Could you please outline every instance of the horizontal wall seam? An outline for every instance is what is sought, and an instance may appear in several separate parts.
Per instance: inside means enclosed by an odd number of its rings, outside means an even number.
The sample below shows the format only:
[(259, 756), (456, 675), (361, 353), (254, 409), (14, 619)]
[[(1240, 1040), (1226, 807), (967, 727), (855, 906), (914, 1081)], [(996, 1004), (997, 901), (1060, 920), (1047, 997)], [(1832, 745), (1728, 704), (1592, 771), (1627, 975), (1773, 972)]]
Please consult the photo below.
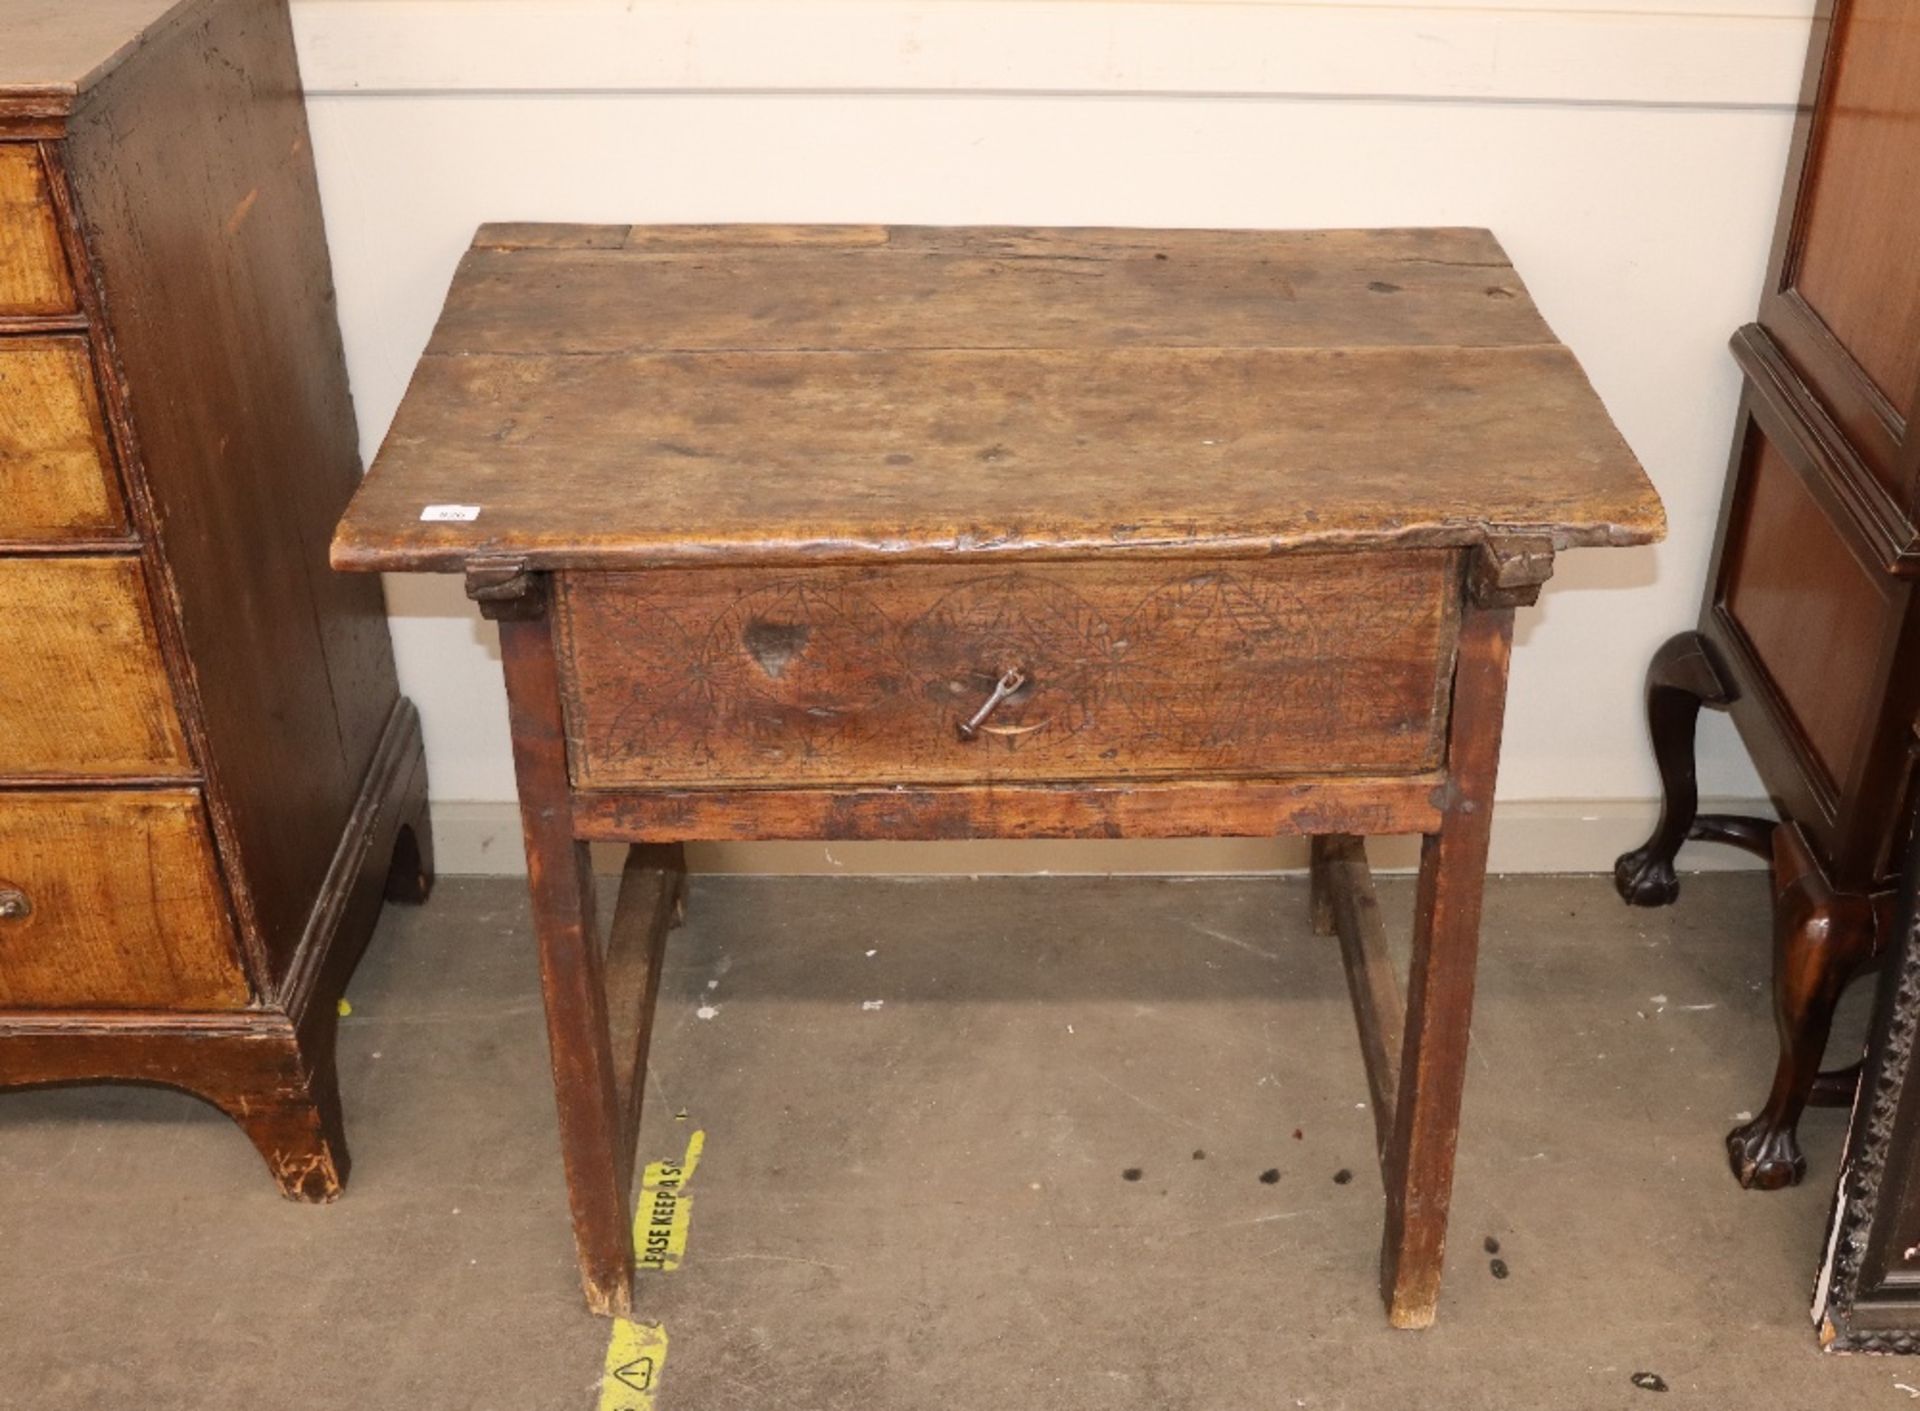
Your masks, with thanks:
[(1376, 94), (1152, 89), (853, 87), (774, 88), (770, 87), (421, 87), (308, 87), (308, 99), (818, 99), (829, 98), (884, 99), (979, 99), (1059, 101), (1100, 100), (1206, 102), (1330, 103), (1572, 109), (1721, 113), (1792, 113), (1794, 103), (1704, 101), (1696, 102), (1624, 99), (1380, 93)]

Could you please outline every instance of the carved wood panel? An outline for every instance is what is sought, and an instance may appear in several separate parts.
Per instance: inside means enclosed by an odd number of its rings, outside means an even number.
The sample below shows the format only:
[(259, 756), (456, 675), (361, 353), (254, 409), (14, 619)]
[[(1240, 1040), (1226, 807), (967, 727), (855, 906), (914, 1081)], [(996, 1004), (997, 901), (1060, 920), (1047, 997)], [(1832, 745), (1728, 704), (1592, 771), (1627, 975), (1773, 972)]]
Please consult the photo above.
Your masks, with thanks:
[[(1436, 766), (1458, 614), (1458, 562), (1453, 552), (1427, 551), (1386, 555), (1322, 553), (1230, 564), (1042, 565), (1011, 570), (932, 567), (791, 572), (679, 569), (562, 577), (556, 606), (574, 780), (582, 788), (1066, 780), (1179, 774), (1272, 775), (1319, 771), (1409, 773)], [(958, 728), (1017, 676), (969, 739)]]

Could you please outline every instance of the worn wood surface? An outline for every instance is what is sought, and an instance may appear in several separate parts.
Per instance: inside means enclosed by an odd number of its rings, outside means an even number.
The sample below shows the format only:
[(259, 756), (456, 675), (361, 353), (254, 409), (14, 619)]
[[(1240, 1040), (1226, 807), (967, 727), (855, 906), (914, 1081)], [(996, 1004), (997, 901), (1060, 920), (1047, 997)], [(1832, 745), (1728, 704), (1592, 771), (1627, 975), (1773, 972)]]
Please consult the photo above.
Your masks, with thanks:
[[(574, 780), (582, 788), (837, 784), (877, 781), (900, 784), (1324, 772), (1330, 759), (1352, 774), (1414, 773), (1436, 767), (1458, 609), (1458, 559), (1444, 550), (1395, 554), (1323, 553), (1231, 565), (1063, 564), (983, 571), (955, 566), (770, 572), (690, 570), (563, 575), (556, 613)], [(969, 734), (962, 734), (1010, 670), (1020, 682)]]
[[(103, 1077), (168, 1082), (208, 1098), (248, 1130), (284, 1193), (308, 1201), (335, 1196), (348, 1170), (333, 1063), (334, 1007), (385, 895), (418, 899), (430, 884), (432, 855), (418, 719), (396, 694), (378, 585), (327, 573), (324, 544), (357, 476), (355, 437), (285, 0), (0, 0), (0, 649), (0, 810), (41, 808), (81, 778), (143, 787), (89, 796), (103, 812), (86, 840), (74, 832), (41, 890), (86, 890), (93, 929), (60, 950), (75, 982), (58, 992), (0, 943), (0, 1087)], [(193, 798), (196, 857), (212, 881), (172, 865), (185, 825), (141, 831), (107, 806)], [(183, 915), (202, 900), (219, 910), (175, 975), (147, 917)], [(0, 835), (0, 877), (14, 864), (13, 838)]]
[(1302, 836), (1343, 830), (1378, 835), (1421, 833), (1437, 827), (1443, 812), (1445, 776), (1418, 774), (1392, 778), (1342, 777), (1281, 780), (1212, 780), (913, 787), (876, 784), (855, 787), (718, 789), (585, 792), (574, 795), (574, 825), (579, 836), (606, 841), (913, 840)]
[(609, 1042), (614, 1061), (615, 1107), (621, 1134), (615, 1150), (621, 1161), (615, 1178), (630, 1201), (645, 1090), (646, 1066), (668, 933), (683, 916), (686, 897), (686, 866), (683, 846), (676, 844), (636, 844), (629, 847), (609, 934), (603, 967), (608, 1008)]
[(0, 1008), (25, 1007), (221, 1009), (244, 1005), (249, 997), (213, 854), (202, 800), (194, 789), (0, 793), (0, 889), (25, 897), (26, 915), (0, 916)]
[(234, 878), (241, 917), (277, 978), (290, 964), (398, 693), (379, 583), (326, 571), (326, 542), (359, 477), (357, 435), (338, 328), (331, 272), (285, 0), (222, 0), (190, 6), (97, 89), (72, 122), (67, 160), (128, 398), (129, 417), (192, 672), (199, 713), (215, 750), (214, 819), (237, 863)]
[(110, 447), (86, 338), (77, 336), (9, 338), (0, 341), (0, 541), (57, 541), (109, 537), (126, 532), (125, 513), (113, 471)]
[(1569, 353), (1552, 339), (1495, 241), (1479, 231), (1305, 232), (510, 226), (480, 232), (378, 462), (333, 543), (340, 567), (465, 571), (468, 593), (500, 628), (571, 1207), (588, 1304), (605, 1313), (631, 1308), (630, 1121), (666, 890), (639, 859), (609, 957), (598, 954), (586, 839), (676, 845), (690, 839), (1254, 836), (1415, 832), (1428, 835), (1404, 1040), (1356, 841), (1316, 848), (1319, 907), (1347, 936), (1390, 1193), (1382, 1286), (1396, 1324), (1430, 1322), (1437, 1291), (1464, 1062), (1487, 832), (1512, 620), (1568, 546), (1647, 542), (1664, 528), (1657, 499)]
[[(1566, 545), (1645, 542), (1663, 532), (1659, 502), (1570, 354), (1550, 337), (1497, 244), (1482, 231), (1224, 232), (886, 229), (819, 236), (803, 228), (633, 229), (616, 249), (595, 229), (533, 242), (522, 227), (507, 244), (479, 243), (457, 273), (444, 321), (333, 547), (339, 567), (450, 570), (507, 544), (533, 567), (860, 561), (1111, 552), (1243, 556), (1311, 545), (1461, 546), (1524, 531)], [(479, 505), (471, 523), (422, 523), (428, 504)]]
[[(55, 316), (75, 311), (75, 296), (60, 239), (58, 223), (39, 148), (29, 142), (0, 142), (0, 318), (19, 316)], [(5, 7), (0, 4), (0, 33), (5, 33)]]
[(0, 558), (0, 732), (0, 779), (187, 776), (195, 773), (162, 660), (139, 561), (131, 557), (71, 558)]
[(115, 66), (153, 38), (173, 14), (202, 8), (207, 0), (0, 0), (0, 96), (53, 95), (72, 98), (106, 76)]
[(1441, 827), (1423, 838), (1394, 1125), (1381, 1160), (1388, 1201), (1381, 1265), (1382, 1291), (1394, 1327), (1427, 1327), (1435, 1316), (1443, 1263), (1460, 1109), (1466, 1074), (1487, 850), (1506, 696), (1514, 609), (1500, 608), (1470, 612), (1463, 627), (1456, 670), (1448, 746), (1449, 804)]
[(597, 923), (594, 885), (587, 844), (575, 839), (569, 800), (565, 738), (549, 621), (534, 618), (501, 621), (499, 629), (510, 721), (564, 1163), (581, 1276), (588, 1306), (597, 1313), (622, 1316), (632, 1313), (633, 1244), (627, 1179), (632, 1170), (612, 1045), (605, 969)]
[(338, 1194), (347, 1168), (332, 1061), (315, 1062), (288, 1015), (272, 1010), (173, 1014), (13, 1010), (0, 1013), (0, 1072), (8, 1086), (85, 1081), (124, 1081), (167, 1085), (200, 1097), (226, 1113), (252, 1141), (285, 1195), (304, 1201), (325, 1201)]
[(1363, 838), (1348, 834), (1314, 838), (1314, 874), (1340, 947), (1371, 1097), (1379, 1153), (1384, 1156), (1393, 1136), (1400, 1078), (1405, 1006), (1389, 950)]

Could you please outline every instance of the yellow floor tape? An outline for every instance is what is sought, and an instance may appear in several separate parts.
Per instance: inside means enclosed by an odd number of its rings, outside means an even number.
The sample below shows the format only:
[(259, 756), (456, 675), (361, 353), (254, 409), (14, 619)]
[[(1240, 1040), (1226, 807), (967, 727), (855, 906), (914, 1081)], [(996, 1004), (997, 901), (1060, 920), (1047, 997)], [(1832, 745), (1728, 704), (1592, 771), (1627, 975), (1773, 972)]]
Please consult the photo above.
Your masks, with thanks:
[(693, 1132), (683, 1159), (652, 1162), (645, 1167), (635, 1214), (634, 1237), (637, 1264), (640, 1269), (667, 1272), (677, 1269), (684, 1255), (692, 1201), (686, 1189), (694, 1173), (704, 1147), (704, 1131)]
[(668, 1347), (665, 1326), (638, 1323), (616, 1318), (606, 1354), (598, 1411), (655, 1411), (655, 1396)]
[[(638, 1267), (665, 1273), (678, 1268), (685, 1252), (692, 1205), (686, 1189), (704, 1149), (704, 1131), (693, 1132), (683, 1158), (658, 1161), (646, 1165), (636, 1208), (633, 1235)], [(656, 1396), (669, 1347), (665, 1326), (615, 1319), (606, 1353), (598, 1411), (656, 1411)]]

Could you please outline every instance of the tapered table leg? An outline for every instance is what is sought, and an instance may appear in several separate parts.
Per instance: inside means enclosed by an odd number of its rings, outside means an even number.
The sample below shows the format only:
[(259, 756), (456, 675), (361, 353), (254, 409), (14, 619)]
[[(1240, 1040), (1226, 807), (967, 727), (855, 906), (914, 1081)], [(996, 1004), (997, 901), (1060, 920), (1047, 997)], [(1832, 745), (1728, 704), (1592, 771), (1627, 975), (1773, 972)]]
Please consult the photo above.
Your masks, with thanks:
[(597, 1313), (625, 1316), (632, 1312), (633, 1253), (628, 1198), (621, 1174), (631, 1169), (631, 1153), (621, 1150), (624, 1128), (611, 1040), (588, 847), (573, 834), (561, 703), (550, 625), (544, 612), (544, 583), (528, 592), (537, 599), (524, 615), (499, 620), (512, 738), (566, 1178), (587, 1304)]
[(1511, 606), (1470, 611), (1459, 642), (1448, 749), (1451, 794), (1441, 830), (1424, 838), (1418, 885), (1397, 1101), (1382, 1160), (1388, 1207), (1382, 1255), (1382, 1291), (1391, 1323), (1400, 1328), (1421, 1328), (1432, 1323), (1440, 1284), (1458, 1126), (1464, 1084), (1492, 803), (1503, 721), (1513, 617)]

